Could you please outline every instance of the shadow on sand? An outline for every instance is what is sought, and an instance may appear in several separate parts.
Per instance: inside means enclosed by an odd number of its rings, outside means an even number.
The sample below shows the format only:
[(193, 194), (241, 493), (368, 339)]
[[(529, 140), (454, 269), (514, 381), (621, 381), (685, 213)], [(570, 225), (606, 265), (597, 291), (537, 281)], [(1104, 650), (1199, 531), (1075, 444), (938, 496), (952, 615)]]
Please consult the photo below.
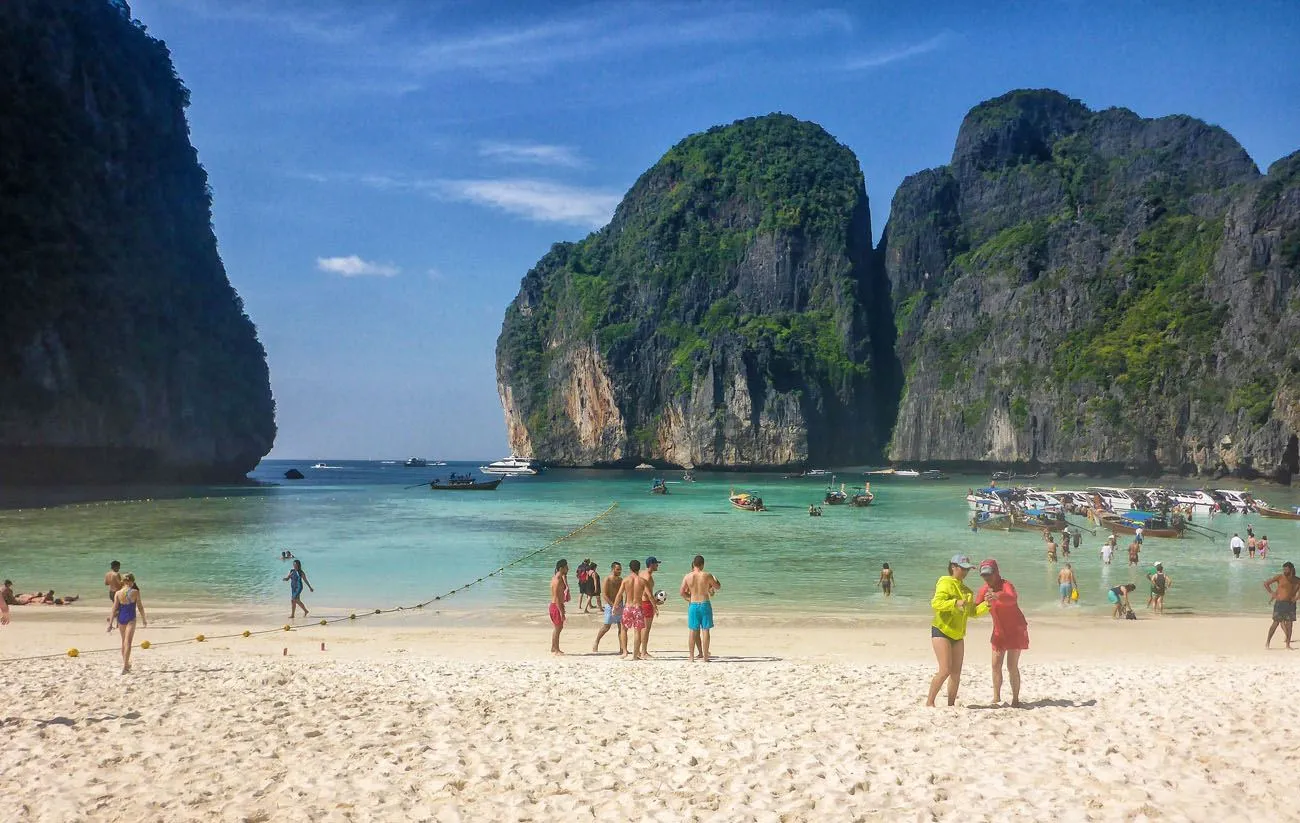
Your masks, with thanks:
[[(1033, 709), (1054, 707), (1059, 708), (1083, 708), (1092, 707), (1097, 704), (1096, 698), (1082, 701), (1059, 699), (1044, 699), (1023, 702), (1017, 709)], [(1008, 702), (993, 704), (971, 704), (966, 707), (970, 709), (983, 710), (1012, 709), (1012, 705)]]

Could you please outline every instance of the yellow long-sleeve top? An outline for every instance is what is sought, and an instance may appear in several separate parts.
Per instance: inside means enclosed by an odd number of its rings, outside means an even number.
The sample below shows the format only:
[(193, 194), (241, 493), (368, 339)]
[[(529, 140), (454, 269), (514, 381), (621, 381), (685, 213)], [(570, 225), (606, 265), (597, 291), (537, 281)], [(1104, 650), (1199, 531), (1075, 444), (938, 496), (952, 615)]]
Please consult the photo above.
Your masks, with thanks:
[[(938, 579), (934, 596), (931, 603), (934, 614), (932, 625), (952, 640), (963, 640), (966, 633), (968, 617), (985, 614), (988, 610), (988, 603), (975, 604), (973, 591), (961, 581), (949, 575), (945, 575)], [(956, 604), (959, 599), (965, 602), (963, 608), (958, 609)]]

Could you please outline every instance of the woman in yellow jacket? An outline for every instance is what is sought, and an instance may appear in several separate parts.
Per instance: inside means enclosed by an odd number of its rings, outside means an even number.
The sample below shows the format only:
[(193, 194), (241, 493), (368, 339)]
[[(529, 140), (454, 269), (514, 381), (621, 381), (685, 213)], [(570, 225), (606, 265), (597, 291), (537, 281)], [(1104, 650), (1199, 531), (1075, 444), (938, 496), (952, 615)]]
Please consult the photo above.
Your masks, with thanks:
[(932, 708), (944, 681), (948, 681), (947, 698), (949, 706), (955, 705), (959, 688), (964, 656), (964, 640), (968, 618), (988, 611), (987, 603), (976, 606), (974, 593), (963, 581), (974, 564), (967, 555), (955, 555), (948, 565), (948, 574), (938, 579), (931, 605), (934, 612), (931, 631), (932, 644), (938, 664), (938, 671), (931, 682), (926, 705)]

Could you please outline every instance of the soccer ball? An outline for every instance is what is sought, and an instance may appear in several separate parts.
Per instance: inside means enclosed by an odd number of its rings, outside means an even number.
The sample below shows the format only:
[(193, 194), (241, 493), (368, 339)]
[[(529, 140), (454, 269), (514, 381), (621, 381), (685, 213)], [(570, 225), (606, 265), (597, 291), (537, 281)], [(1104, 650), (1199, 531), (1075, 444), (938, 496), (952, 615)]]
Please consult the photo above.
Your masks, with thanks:
[(655, 599), (658, 604), (665, 604), (667, 597), (665, 590), (660, 590), (654, 593)]

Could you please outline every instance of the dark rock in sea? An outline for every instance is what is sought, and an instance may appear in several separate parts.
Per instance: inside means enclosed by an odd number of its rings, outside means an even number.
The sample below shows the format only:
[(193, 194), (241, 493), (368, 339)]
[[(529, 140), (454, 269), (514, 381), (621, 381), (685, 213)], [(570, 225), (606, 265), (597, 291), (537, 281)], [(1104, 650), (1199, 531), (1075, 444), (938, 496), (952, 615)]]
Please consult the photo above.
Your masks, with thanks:
[(304, 479), (304, 474), (299, 470), (295, 468), (291, 468), (284, 473), (284, 478), (292, 480), (299, 480)]
[(558, 244), (524, 277), (519, 294), (508, 309), (497, 347), (498, 383), (512, 449), (556, 465), (635, 465), (642, 461), (680, 465), (778, 467), (828, 461), (865, 461), (878, 455), (889, 433), (898, 382), (886, 278), (870, 246), (870, 219), (862, 174), (854, 155), (818, 126), (787, 116), (769, 114), (685, 138), (642, 176), (623, 199), (609, 225), (580, 242)]
[(1300, 358), (1291, 342), (1300, 330), (1300, 191), (1296, 155), (1277, 162), (1265, 178), (1229, 133), (1185, 115), (1146, 120), (1123, 108), (1096, 112), (1054, 91), (1016, 91), (973, 108), (961, 126), (951, 166), (912, 176), (897, 191), (882, 243), (899, 335), (897, 349), (907, 378), (889, 454), (892, 460), (922, 462), (938, 460), (1044, 465), (1122, 463), (1146, 472), (1161, 470), (1286, 478), (1297, 471), (1294, 433), (1300, 428)]
[(265, 351), (225, 274), (211, 226), (210, 190), (189, 138), (184, 111), (189, 98), (163, 43), (148, 36), (121, 0), (7, 0), (0, 5), (0, 75), (5, 78), (0, 104), (0, 426), (0, 474), (8, 484), (40, 483), (234, 480), (243, 477), (269, 450), (276, 434)]

